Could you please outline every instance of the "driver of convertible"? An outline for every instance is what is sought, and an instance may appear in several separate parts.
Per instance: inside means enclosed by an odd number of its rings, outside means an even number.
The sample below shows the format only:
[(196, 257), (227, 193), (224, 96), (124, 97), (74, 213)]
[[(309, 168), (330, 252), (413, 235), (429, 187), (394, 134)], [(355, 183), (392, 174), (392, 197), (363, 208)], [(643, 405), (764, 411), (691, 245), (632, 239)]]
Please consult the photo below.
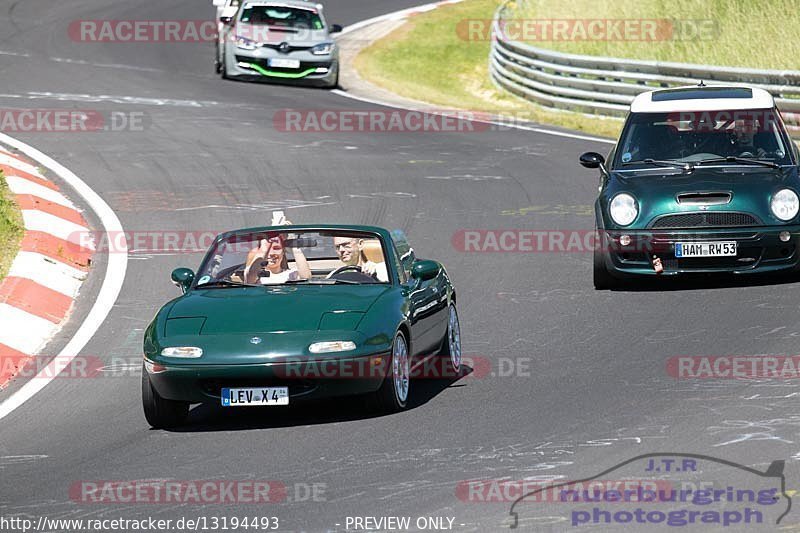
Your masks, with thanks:
[(380, 282), (389, 282), (388, 274), (385, 262), (373, 262), (368, 259), (364, 250), (364, 239), (348, 237), (334, 237), (333, 243), (338, 256), (345, 266), (359, 266), (361, 272), (374, 277)]

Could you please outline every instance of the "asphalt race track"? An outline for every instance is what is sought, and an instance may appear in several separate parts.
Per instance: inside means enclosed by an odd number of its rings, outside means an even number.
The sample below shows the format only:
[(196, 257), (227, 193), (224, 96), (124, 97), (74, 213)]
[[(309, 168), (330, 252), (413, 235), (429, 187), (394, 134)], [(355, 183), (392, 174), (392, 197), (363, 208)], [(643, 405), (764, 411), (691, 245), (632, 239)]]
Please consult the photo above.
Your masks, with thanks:
[[(344, 530), (346, 516), (455, 517), (455, 531), (490, 531), (508, 528), (509, 503), (464, 502), (455, 495), (458, 483), (470, 479), (523, 479), (539, 476), (587, 477), (637, 455), (653, 452), (704, 453), (765, 471), (771, 460), (786, 460), (787, 489), (795, 489), (800, 478), (800, 422), (795, 381), (677, 380), (667, 375), (667, 359), (683, 355), (797, 354), (800, 337), (800, 289), (793, 282), (672, 286), (648, 285), (620, 291), (594, 291), (591, 282), (591, 253), (464, 253), (453, 247), (452, 236), (462, 229), (591, 230), (597, 175), (578, 166), (577, 155), (588, 150), (606, 152), (610, 145), (507, 128), (491, 128), (469, 133), (285, 133), (274, 129), (272, 116), (281, 109), (375, 109), (323, 90), (223, 81), (213, 73), (213, 45), (189, 43), (84, 43), (71, 41), (65, 28), (75, 19), (204, 19), (214, 15), (209, 1), (29, 0), (0, 3), (0, 108), (57, 108), (144, 113), (144, 131), (11, 134), (48, 154), (83, 178), (115, 211), (127, 231), (215, 231), (269, 224), (272, 208), (283, 208), (294, 223), (362, 223), (405, 229), (418, 255), (443, 261), (457, 288), (465, 354), (493, 360), (492, 375), (468, 376), (449, 384), (431, 380), (412, 383), (413, 409), (390, 416), (365, 416), (357, 402), (345, 401), (289, 411), (229, 413), (210, 408), (194, 409), (186, 426), (174, 431), (151, 431), (142, 414), (138, 369), (107, 379), (58, 379), (0, 422), (0, 514), (37, 517), (117, 517), (278, 516), (282, 531)], [(320, 484), (325, 493), (315, 501), (289, 501), (275, 504), (163, 505), (75, 502), (69, 487), (84, 480), (164, 480), (279, 480), (289, 487)], [(159, 307), (178, 293), (168, 277), (175, 266), (198, 267), (201, 254), (132, 254), (122, 292), (111, 314), (83, 352), (110, 362), (141, 358), (142, 331)], [(327, 18), (344, 25), (423, 2), (328, 0)], [(523, 520), (522, 526), (563, 531), (571, 527)], [(84, 293), (97, 289), (104, 265), (101, 259)], [(76, 326), (75, 319), (51, 347), (55, 354)], [(77, 321), (90, 303), (82, 301), (75, 313)], [(799, 522), (795, 511), (781, 525)], [(0, 401), (15, 390), (0, 391)]]

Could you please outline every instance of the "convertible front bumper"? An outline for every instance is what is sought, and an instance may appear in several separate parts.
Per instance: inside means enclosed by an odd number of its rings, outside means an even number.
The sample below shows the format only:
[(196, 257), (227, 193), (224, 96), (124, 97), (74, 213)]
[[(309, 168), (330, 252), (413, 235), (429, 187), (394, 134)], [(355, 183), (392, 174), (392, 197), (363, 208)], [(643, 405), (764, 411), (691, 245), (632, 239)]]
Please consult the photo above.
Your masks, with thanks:
[[(612, 276), (620, 278), (659, 275), (653, 265), (653, 258), (660, 259), (663, 269), (662, 276), (673, 276), (692, 273), (707, 274), (720, 273), (747, 274), (791, 272), (800, 269), (798, 250), (800, 243), (800, 226), (762, 226), (748, 228), (641, 230), (601, 230), (601, 250), (606, 268)], [(698, 257), (676, 257), (676, 243), (737, 242), (736, 256)], [(781, 239), (781, 234), (788, 235), (788, 240)], [(623, 246), (627, 240), (626, 235), (631, 241)]]
[(153, 362), (145, 360), (145, 369), (154, 388), (162, 398), (197, 403), (220, 403), (221, 389), (227, 388), (272, 387), (288, 387), (290, 404), (300, 401), (361, 394), (376, 391), (383, 383), (390, 359), (390, 352), (361, 357), (313, 359), (300, 359), (270, 363), (227, 365), (158, 364), (154, 372)]

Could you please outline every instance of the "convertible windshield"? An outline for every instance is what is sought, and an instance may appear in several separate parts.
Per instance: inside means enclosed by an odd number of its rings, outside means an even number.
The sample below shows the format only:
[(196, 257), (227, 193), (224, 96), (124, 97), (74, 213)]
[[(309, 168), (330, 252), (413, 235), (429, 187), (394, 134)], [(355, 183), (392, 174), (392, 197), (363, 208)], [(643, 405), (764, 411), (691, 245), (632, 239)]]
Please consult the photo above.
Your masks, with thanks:
[(320, 16), (316, 11), (309, 9), (305, 9), (282, 6), (264, 5), (248, 5), (243, 10), (240, 20), (244, 23), (255, 25), (267, 25), (275, 28), (317, 30), (323, 29), (324, 25)]
[(380, 238), (373, 234), (343, 231), (271, 231), (237, 233), (219, 242), (211, 249), (198, 273), (196, 288), (231, 288), (256, 285), (311, 284), (369, 284), (389, 282), (383, 245)]
[(766, 161), (779, 164), (791, 164), (782, 125), (775, 110), (763, 109), (759, 110), (742, 110), (660, 113), (633, 113), (629, 117), (617, 156), (617, 165), (633, 166), (639, 164), (652, 167), (654, 161), (663, 164), (674, 161), (678, 166), (682, 163), (715, 160), (721, 164), (733, 164), (742, 163), (734, 158)]

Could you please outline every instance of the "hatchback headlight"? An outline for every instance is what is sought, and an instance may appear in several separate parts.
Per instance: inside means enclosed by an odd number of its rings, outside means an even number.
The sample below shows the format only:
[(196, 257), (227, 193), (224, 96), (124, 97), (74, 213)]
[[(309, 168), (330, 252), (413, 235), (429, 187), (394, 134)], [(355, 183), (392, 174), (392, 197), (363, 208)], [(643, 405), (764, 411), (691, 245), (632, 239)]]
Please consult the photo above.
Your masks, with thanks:
[(326, 43), (319, 44), (315, 46), (311, 49), (312, 54), (317, 55), (328, 55), (332, 53), (335, 48), (335, 43), (330, 42)]
[(260, 44), (256, 42), (241, 36), (236, 39), (236, 46), (241, 49), (248, 50), (254, 50), (258, 48)]
[(320, 342), (314, 343), (309, 346), (309, 351), (316, 354), (323, 353), (340, 352), (354, 350), (356, 347), (355, 343), (351, 341), (328, 341), (324, 342)]
[(800, 200), (795, 192), (789, 189), (782, 189), (773, 195), (770, 204), (771, 211), (777, 218), (783, 221), (787, 221), (792, 219), (797, 215), (800, 208)]
[(183, 346), (181, 347), (168, 347), (161, 350), (161, 355), (166, 357), (185, 358), (200, 358), (203, 354), (203, 350), (198, 347)]
[(609, 212), (614, 222), (621, 226), (628, 226), (635, 220), (638, 215), (638, 206), (634, 197), (626, 193), (620, 193), (611, 200), (609, 207)]

